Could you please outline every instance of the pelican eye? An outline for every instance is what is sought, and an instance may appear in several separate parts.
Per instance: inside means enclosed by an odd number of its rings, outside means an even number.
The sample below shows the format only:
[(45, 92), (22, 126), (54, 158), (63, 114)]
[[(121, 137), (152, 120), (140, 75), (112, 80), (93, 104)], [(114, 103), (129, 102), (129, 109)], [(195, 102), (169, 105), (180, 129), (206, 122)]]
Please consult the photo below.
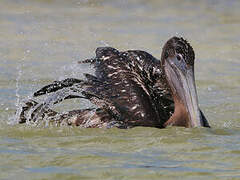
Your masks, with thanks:
[(178, 62), (179, 61), (182, 59), (181, 56), (182, 55), (177, 55)]
[(164, 58), (167, 59), (169, 55), (167, 51), (164, 55)]

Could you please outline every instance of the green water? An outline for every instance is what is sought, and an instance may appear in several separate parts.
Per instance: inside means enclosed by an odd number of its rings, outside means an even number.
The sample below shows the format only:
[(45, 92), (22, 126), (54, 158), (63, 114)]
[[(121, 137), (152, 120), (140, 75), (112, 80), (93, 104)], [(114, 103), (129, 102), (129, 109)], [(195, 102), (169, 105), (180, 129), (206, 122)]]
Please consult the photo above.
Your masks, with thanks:
[[(0, 5), (0, 152), (0, 179), (205, 179), (240, 179), (240, 30), (240, 1), (232, 0), (175, 1), (141, 0), (118, 1), (102, 0), (1, 0)], [(195, 73), (200, 105), (211, 125), (212, 129), (200, 128), (190, 129), (173, 127), (165, 129), (147, 128), (135, 128), (126, 130), (114, 129), (83, 129), (68, 127), (48, 127), (42, 128), (23, 125), (9, 125), (19, 102), (37, 89), (53, 81), (70, 77), (80, 78), (84, 72), (92, 72), (92, 67), (77, 65), (78, 60), (94, 56), (95, 47), (110, 45), (121, 50), (132, 49), (138, 49), (145, 50), (157, 57), (160, 56), (161, 48), (165, 41), (175, 35), (186, 37), (194, 48), (196, 55)], [(88, 103), (77, 100), (61, 104), (56, 108), (63, 109), (82, 108), (87, 107)]]

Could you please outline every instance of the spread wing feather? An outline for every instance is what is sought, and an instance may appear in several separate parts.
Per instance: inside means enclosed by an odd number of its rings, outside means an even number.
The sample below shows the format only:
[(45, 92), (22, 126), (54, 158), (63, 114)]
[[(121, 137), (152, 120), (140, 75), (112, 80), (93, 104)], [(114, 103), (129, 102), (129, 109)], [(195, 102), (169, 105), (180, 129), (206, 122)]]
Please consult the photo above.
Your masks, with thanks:
[[(89, 63), (93, 65), (95, 69), (95, 75), (85, 74), (86, 79), (82, 80), (70, 78), (62, 81), (56, 81), (53, 83), (42, 88), (34, 93), (34, 97), (46, 94), (50, 95), (44, 103), (40, 104), (34, 101), (34, 103), (26, 103), (26, 106), (20, 114), (20, 118), (24, 123), (27, 119), (24, 117), (25, 111), (28, 111), (35, 106), (34, 113), (42, 116), (45, 113), (62, 118), (66, 118), (75, 117), (75, 124), (80, 125), (85, 123), (85, 127), (97, 127), (97, 123), (102, 125), (105, 123), (107, 127), (112, 126), (124, 127), (139, 126), (150, 126), (161, 127), (170, 116), (173, 111), (173, 101), (164, 80), (165, 78), (161, 70), (160, 61), (155, 58), (151, 55), (143, 51), (133, 50), (122, 52), (110, 47), (102, 47), (96, 49), (96, 57), (79, 62), (82, 63)], [(97, 109), (76, 110), (60, 115), (56, 112), (48, 108), (43, 109), (43, 107), (48, 107), (47, 104), (54, 104), (69, 98), (84, 98), (90, 100), (93, 104), (97, 105)], [(93, 116), (93, 111), (95, 112)]]

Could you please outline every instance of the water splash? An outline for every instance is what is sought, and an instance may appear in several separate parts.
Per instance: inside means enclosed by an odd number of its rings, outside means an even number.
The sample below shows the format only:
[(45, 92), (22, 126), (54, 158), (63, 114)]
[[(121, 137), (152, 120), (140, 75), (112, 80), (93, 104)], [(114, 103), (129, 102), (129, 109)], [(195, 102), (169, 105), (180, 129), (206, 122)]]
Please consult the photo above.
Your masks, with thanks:
[(22, 71), (22, 66), (24, 65), (20, 64), (17, 66), (17, 71), (18, 73), (16, 79), (16, 94), (15, 92), (16, 96), (16, 101), (15, 106), (18, 107), (20, 103), (20, 92), (19, 94), (20, 88), (20, 80), (22, 76), (23, 72)]
[[(15, 93), (16, 99), (15, 105), (17, 109), (17, 114), (16, 112), (15, 116), (13, 116), (9, 117), (9, 121), (7, 123), (10, 125), (17, 124), (18, 122), (17, 117), (16, 119), (18, 111), (18, 110), (21, 105), (19, 104), (21, 104), (20, 89), (20, 80), (23, 74), (22, 68), (23, 70), (23, 64), (21, 63), (19, 63), (16, 68), (17, 75), (16, 80), (16, 89)], [(25, 55), (24, 57), (20, 60), (25, 60)]]
[(79, 83), (68, 88), (64, 88), (46, 95), (45, 98), (40, 99), (37, 97), (30, 96), (25, 100), (19, 103), (15, 117), (15, 121), (20, 122), (26, 122), (26, 124), (31, 125), (37, 126), (41, 125), (48, 126), (50, 121), (55, 123), (58, 124), (60, 123), (61, 117), (65, 112), (59, 113), (53, 110), (52, 110), (56, 104), (62, 101), (68, 97), (71, 96), (76, 96), (80, 97), (81, 95), (81, 86)]

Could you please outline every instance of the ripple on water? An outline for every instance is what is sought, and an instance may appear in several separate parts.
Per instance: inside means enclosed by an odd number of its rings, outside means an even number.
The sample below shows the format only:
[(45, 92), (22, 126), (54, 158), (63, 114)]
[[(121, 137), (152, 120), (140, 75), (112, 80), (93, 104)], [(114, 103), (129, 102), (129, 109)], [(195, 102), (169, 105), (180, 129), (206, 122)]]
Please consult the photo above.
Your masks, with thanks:
[[(2, 0), (0, 8), (1, 23), (0, 40), (0, 170), (0, 179), (127, 179), (240, 179), (240, 123), (239, 114), (240, 110), (239, 77), (239, 29), (240, 5), (239, 1), (229, 0), (209, 1), (159, 1), (137, 1), (133, 0), (125, 1), (92, 0), (44, 1), (40, 0), (30, 1), (12, 1)], [(191, 43), (196, 52), (196, 80), (201, 108), (209, 120), (212, 129), (201, 128), (191, 129), (170, 127), (166, 129), (146, 128), (136, 128), (124, 130), (116, 129), (83, 129), (68, 127), (38, 127), (22, 125), (11, 126), (6, 123), (16, 110), (17, 101), (29, 95), (37, 89), (53, 81), (70, 77), (81, 78), (83, 72), (92, 72), (92, 67), (80, 66), (75, 63), (79, 60), (94, 56), (95, 47), (108, 45), (121, 49), (139, 49), (146, 50), (155, 56), (159, 57), (161, 46), (169, 37), (175, 34), (186, 37)], [(90, 104), (75, 101), (59, 105), (58, 109), (86, 107)]]

